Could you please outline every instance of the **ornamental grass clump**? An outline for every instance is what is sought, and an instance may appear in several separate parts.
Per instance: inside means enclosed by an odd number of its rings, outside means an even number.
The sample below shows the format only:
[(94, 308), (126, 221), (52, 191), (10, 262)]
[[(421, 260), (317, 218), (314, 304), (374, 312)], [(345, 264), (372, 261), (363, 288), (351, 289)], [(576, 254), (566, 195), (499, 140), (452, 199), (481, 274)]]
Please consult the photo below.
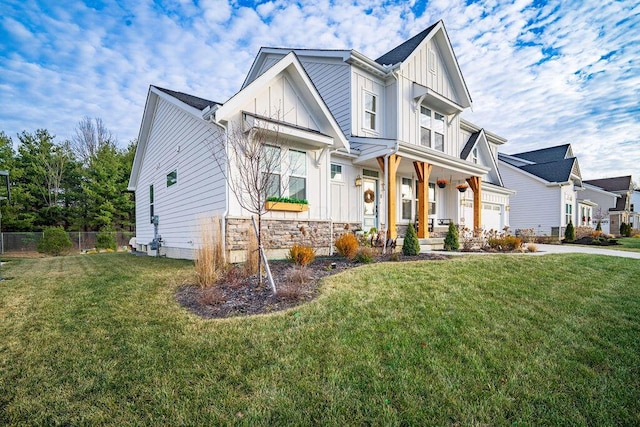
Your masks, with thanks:
[(459, 240), (457, 227), (452, 221), (449, 225), (447, 234), (445, 238), (444, 245), (444, 249), (447, 251), (455, 251), (459, 250)]
[(403, 255), (408, 256), (417, 256), (420, 252), (420, 246), (416, 232), (414, 227), (412, 223), (409, 223), (404, 239), (403, 243), (402, 250)]
[(290, 248), (288, 256), (288, 260), (293, 263), (300, 266), (306, 266), (315, 260), (315, 250), (311, 246), (298, 244), (296, 243)]
[(354, 258), (357, 252), (359, 245), (358, 241), (355, 235), (351, 233), (343, 233), (335, 242), (335, 246), (338, 254), (350, 260)]
[(520, 250), (522, 246), (522, 239), (518, 237), (511, 235), (500, 236), (502, 237), (489, 238), (487, 242), (490, 248), (502, 252), (508, 252), (513, 251)]
[(374, 259), (376, 256), (376, 252), (373, 248), (365, 246), (359, 248), (355, 256), (355, 261), (359, 263), (371, 263)]
[(215, 283), (221, 276), (224, 272), (225, 266), (222, 247), (220, 217), (202, 219), (200, 222), (200, 237), (201, 241), (200, 246), (196, 251), (195, 267), (196, 275), (196, 282), (202, 287), (209, 286)]

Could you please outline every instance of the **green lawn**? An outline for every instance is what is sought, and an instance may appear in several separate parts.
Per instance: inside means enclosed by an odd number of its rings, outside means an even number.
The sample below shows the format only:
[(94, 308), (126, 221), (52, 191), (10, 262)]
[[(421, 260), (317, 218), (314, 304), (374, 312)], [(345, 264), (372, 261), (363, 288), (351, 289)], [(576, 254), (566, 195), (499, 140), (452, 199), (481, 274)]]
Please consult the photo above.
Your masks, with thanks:
[(617, 249), (638, 252), (640, 252), (640, 238), (634, 237), (629, 238), (621, 238), (617, 241), (623, 246), (615, 246), (609, 247)]
[(502, 256), (456, 257), (452, 260), (368, 265), (328, 279), (318, 300), (296, 310), (251, 318), (202, 321), (174, 303), (173, 291), (193, 273), (191, 262), (139, 257), (121, 253), (10, 261), (2, 273), (13, 278), (0, 283), (0, 425), (370, 425), (640, 425), (640, 264), (637, 260), (588, 255)]

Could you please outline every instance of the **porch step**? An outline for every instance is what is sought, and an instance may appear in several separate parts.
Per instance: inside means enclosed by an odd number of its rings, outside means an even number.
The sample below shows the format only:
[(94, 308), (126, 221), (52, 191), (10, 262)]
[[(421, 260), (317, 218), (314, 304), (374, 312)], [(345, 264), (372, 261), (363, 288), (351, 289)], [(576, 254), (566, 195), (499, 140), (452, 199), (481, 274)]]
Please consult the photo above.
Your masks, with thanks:
[[(420, 248), (420, 253), (428, 252), (434, 250), (440, 250), (444, 249), (444, 238), (421, 238), (417, 240), (419, 240)], [(404, 238), (398, 237), (397, 240), (397, 249), (401, 250)]]

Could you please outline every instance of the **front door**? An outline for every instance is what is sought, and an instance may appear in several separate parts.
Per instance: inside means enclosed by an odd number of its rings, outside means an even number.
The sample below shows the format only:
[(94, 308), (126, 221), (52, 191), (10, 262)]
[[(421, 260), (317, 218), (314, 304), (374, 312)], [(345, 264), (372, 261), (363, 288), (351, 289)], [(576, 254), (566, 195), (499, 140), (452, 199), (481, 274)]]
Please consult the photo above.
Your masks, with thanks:
[(363, 223), (363, 229), (366, 233), (368, 231), (373, 227), (378, 228), (378, 184), (376, 179), (368, 178), (363, 178), (363, 198), (364, 196), (363, 204), (364, 208)]

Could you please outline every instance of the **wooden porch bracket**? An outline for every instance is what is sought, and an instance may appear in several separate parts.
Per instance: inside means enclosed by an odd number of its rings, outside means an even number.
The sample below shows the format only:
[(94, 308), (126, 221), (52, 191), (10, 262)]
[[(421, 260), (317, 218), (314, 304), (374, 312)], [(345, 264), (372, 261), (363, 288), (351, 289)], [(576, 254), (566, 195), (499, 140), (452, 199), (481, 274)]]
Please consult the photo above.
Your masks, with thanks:
[(474, 227), (474, 231), (482, 227), (481, 215), (482, 211), (482, 207), (481, 202), (482, 198), (481, 194), (482, 190), (481, 185), (481, 178), (477, 176), (474, 176), (465, 180), (469, 185), (474, 194), (473, 197), (473, 205), (474, 212), (473, 217)]
[(386, 190), (387, 194), (387, 217), (388, 221), (387, 228), (387, 238), (394, 240), (397, 238), (396, 218), (396, 175), (399, 164), (402, 157), (396, 154), (389, 155), (388, 162), (389, 170), (385, 172), (384, 163), (384, 157), (377, 157), (378, 164), (383, 172), (383, 174), (387, 173), (387, 186)]
[(428, 216), (429, 212), (428, 205), (429, 207), (429, 187), (428, 183), (430, 174), (432, 169), (432, 165), (425, 162), (414, 161), (413, 164), (418, 180), (418, 186), (417, 190), (418, 198), (418, 238), (428, 238), (429, 236)]

